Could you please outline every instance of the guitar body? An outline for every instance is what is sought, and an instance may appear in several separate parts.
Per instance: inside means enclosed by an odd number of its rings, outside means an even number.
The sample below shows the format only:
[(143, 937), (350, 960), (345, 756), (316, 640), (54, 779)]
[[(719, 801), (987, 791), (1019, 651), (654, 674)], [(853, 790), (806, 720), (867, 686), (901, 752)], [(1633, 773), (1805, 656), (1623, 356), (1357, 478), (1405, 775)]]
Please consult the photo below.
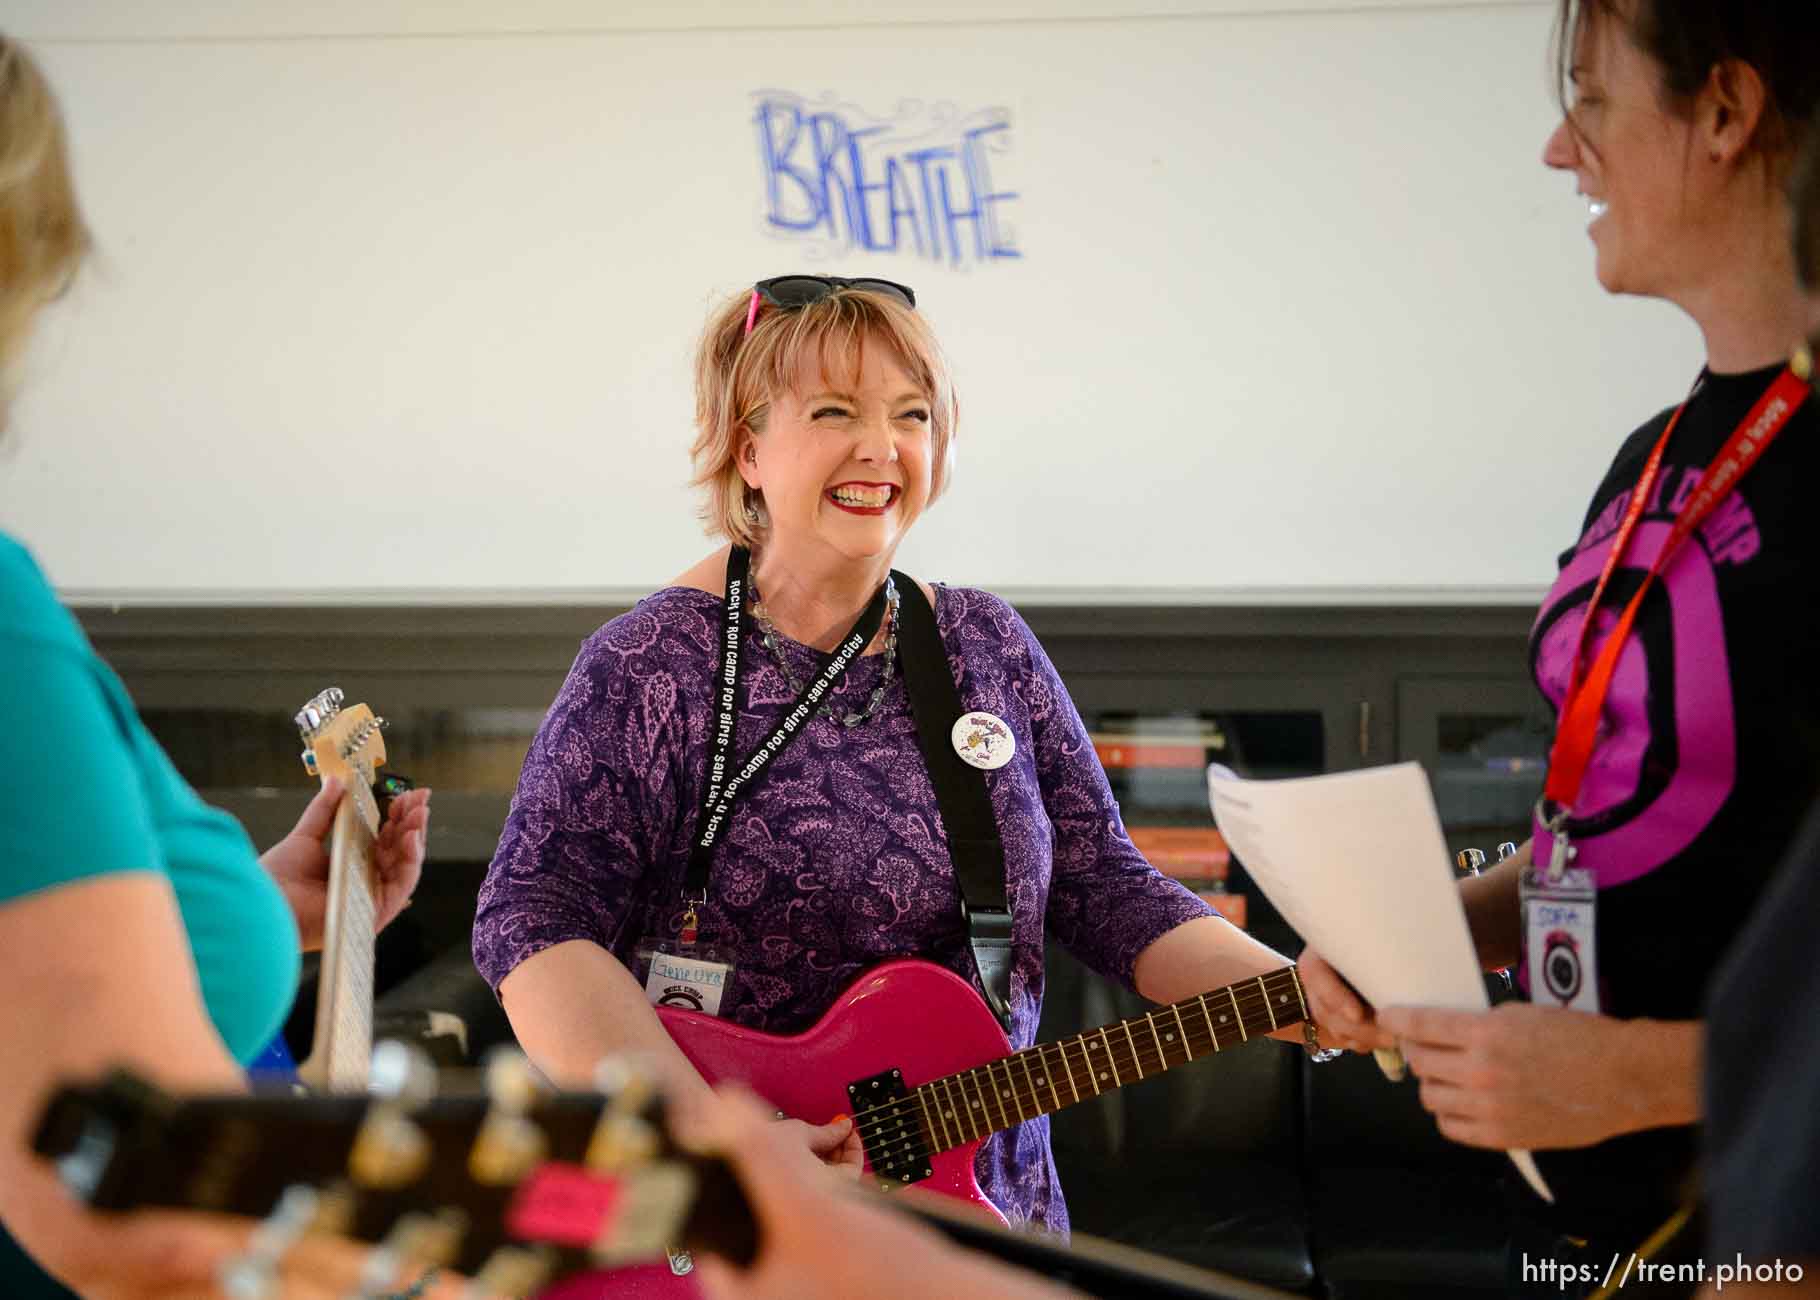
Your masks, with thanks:
[[(697, 1012), (658, 1007), (659, 1018), (693, 1065), (711, 1083), (739, 1081), (788, 1116), (818, 1125), (855, 1109), (846, 1085), (896, 1069), (907, 1088), (999, 1059), (1012, 1051), (1004, 1032), (973, 987), (945, 968), (922, 960), (898, 960), (877, 967), (857, 980), (811, 1028), (796, 1036), (776, 1037)], [(973, 1202), (1004, 1222), (1002, 1215), (982, 1194), (973, 1171), (978, 1140), (932, 1156), (933, 1176), (911, 1185), (918, 1191), (937, 1192)]]
[[(660, 1020), (689, 1060), (710, 1083), (741, 1082), (788, 1116), (816, 1125), (856, 1110), (847, 1093), (847, 1085), (896, 1069), (908, 1088), (996, 1060), (1012, 1051), (1005, 1034), (974, 988), (946, 968), (921, 960), (897, 960), (872, 969), (853, 984), (811, 1028), (795, 1036), (770, 1035), (704, 1013), (657, 1007)], [(689, 1275), (675, 1276), (667, 1264), (660, 1263), (576, 1278), (543, 1291), (541, 1300), (590, 1300), (612, 1296), (649, 1300), (697, 1300), (701, 1293)], [(978, 1140), (933, 1155), (931, 1176), (912, 1185), (912, 1192), (934, 1192), (974, 1203), (1003, 1224), (1004, 1216), (983, 1196), (973, 1169)]]

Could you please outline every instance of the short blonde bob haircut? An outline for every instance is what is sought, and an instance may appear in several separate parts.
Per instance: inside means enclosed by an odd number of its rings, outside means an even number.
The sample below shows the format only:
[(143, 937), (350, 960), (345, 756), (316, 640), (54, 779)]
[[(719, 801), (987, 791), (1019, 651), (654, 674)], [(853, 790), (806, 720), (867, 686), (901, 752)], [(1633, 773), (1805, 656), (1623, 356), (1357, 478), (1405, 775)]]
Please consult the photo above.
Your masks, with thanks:
[(778, 308), (762, 302), (751, 335), (745, 333), (752, 291), (743, 292), (712, 314), (697, 352), (695, 379), (697, 436), (692, 446), (693, 485), (706, 490), (701, 515), (709, 533), (749, 548), (761, 544), (769, 528), (761, 496), (746, 485), (736, 464), (743, 429), (762, 436), (774, 397), (791, 389), (801, 360), (817, 353), (824, 373), (858, 372), (867, 344), (887, 348), (923, 392), (931, 407), (931, 504), (943, 493), (952, 470), (958, 405), (946, 359), (926, 319), (892, 296), (842, 287), (821, 300), (799, 308)]
[(38, 310), (64, 292), (90, 247), (91, 241), (76, 201), (68, 163), (65, 133), (57, 103), (39, 67), (17, 42), (0, 33), (0, 429), (4, 429), (12, 382)]

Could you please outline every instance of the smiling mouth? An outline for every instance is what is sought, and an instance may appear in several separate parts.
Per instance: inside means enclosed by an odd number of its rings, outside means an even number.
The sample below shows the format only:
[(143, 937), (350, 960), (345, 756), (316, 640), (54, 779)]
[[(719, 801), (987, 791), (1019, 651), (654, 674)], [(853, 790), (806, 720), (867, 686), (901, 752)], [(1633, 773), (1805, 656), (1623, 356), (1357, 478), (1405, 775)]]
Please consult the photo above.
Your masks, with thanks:
[(824, 497), (831, 503), (846, 512), (869, 515), (881, 514), (893, 504), (901, 490), (893, 484), (843, 484), (827, 491)]

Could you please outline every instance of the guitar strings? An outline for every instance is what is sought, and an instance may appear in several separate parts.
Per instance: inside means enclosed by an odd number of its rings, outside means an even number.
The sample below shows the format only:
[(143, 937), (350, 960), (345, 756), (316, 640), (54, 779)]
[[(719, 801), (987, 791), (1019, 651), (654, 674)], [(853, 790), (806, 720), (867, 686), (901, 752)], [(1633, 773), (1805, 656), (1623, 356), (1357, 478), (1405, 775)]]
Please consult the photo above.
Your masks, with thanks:
[[(1197, 1058), (1213, 1049), (1214, 1041), (1196, 1038), (1188, 1026), (1207, 1023), (1203, 1010), (1223, 1007), (1235, 1000), (1234, 990), (1221, 989), (1053, 1044), (1039, 1044), (982, 1066), (924, 1084), (904, 1097), (862, 1113), (855, 1121), (870, 1154), (883, 1160), (913, 1156), (921, 1145), (940, 1152), (1088, 1098), (1075, 1079), (1069, 1082), (1073, 1098), (1050, 1106), (1041, 1098), (1044, 1087), (1059, 1101), (1061, 1077), (1052, 1070), (1048, 1051), (1061, 1051), (1066, 1072), (1074, 1069), (1068, 1046), (1078, 1051), (1083, 1069), (1094, 1063), (1092, 1040), (1099, 1036), (1110, 1057), (1100, 1059), (1114, 1070), (1108, 1088), (1138, 1080), (1120, 1076), (1120, 1064), (1144, 1077)], [(1264, 977), (1267, 992), (1253, 988), (1238, 1000), (1241, 1017), (1248, 1023), (1273, 992), (1285, 1010), (1275, 1023), (1299, 1023), (1302, 1017), (1286, 1001), (1293, 984), (1284, 982), (1285, 969)], [(1151, 1030), (1164, 1014), (1182, 1014), (1183, 1055), (1176, 1059), (1171, 1046), (1152, 1053), (1165, 1039)], [(1125, 1046), (1136, 1050), (1125, 1057), (1112, 1031), (1130, 1029)], [(1044, 1075), (1040, 1083), (1030, 1068), (1030, 1057), (1035, 1055)], [(955, 1110), (953, 1093), (957, 1089), (968, 1107)], [(1024, 1065), (1027, 1081), (1018, 1079), (1014, 1065)], [(1010, 1089), (1003, 1087), (995, 1071), (1002, 1069)], [(904, 1132), (884, 1135), (893, 1125)], [(1167, 1041), (1175, 1042), (1174, 1031), (1169, 1029)]]
[[(1302, 1021), (1300, 988), (1289, 966), (1260, 977), (1157, 1008), (1148, 1013), (1051, 1043), (1038, 1044), (976, 1067), (927, 1082), (905, 1096), (855, 1115), (855, 1127), (869, 1151), (889, 1154), (893, 1143), (903, 1143), (907, 1151), (922, 1141), (940, 1152), (1060, 1108), (1042, 1101), (1044, 1088), (1057, 1100), (1065, 1078), (1051, 1069), (1048, 1052), (1060, 1051), (1065, 1071), (1073, 1068), (1072, 1045), (1083, 1068), (1094, 1063), (1092, 1039), (1099, 1038), (1110, 1059), (1098, 1058), (1103, 1065), (1134, 1067), (1141, 1078), (1225, 1047), (1218, 1034), (1196, 1033), (1208, 1027), (1207, 1012), (1236, 1002), (1241, 1025), (1275, 1000), (1283, 1013), (1267, 1012), (1278, 1025)], [(1173, 1060), (1158, 1031), (1165, 1031), (1173, 1045), (1175, 1032), (1165, 1017), (1180, 1019), (1182, 1055)], [(1063, 1107), (1087, 1099), (1077, 1080), (1067, 1079), (1072, 1099), (1060, 1101)], [(952, 1093), (957, 1089), (969, 1108), (956, 1111)], [(908, 1125), (911, 1131), (885, 1138), (884, 1130)], [(1040, 1082), (1030, 1068), (1032, 1055), (1043, 1071)], [(987, 1100), (995, 1101), (1001, 1122), (994, 1122)], [(949, 1129), (964, 1135), (957, 1141), (946, 1140)], [(1027, 1079), (1018, 1080), (1015, 1065), (1023, 1066)], [(1111, 1086), (1137, 1081), (1118, 1077)], [(1005, 1089), (994, 1071), (1004, 1070)], [(1115, 1030), (1128, 1039), (1121, 1048)], [(943, 1131), (936, 1133), (937, 1115)], [(967, 1097), (969, 1083), (976, 1095)]]

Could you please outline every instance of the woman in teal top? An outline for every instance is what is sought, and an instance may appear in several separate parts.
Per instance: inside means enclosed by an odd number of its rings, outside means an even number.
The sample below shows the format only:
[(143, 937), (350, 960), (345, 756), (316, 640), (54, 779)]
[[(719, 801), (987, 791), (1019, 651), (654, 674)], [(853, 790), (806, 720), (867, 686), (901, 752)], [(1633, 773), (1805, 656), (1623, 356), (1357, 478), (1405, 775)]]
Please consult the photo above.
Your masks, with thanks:
[[(289, 836), (260, 859), (235, 821), (201, 803), (145, 729), (118, 680), (97, 657), (24, 548), (0, 533), (0, 962), (0, 1294), (10, 1300), (65, 1295), (18, 1247), (85, 1296), (130, 1298), (211, 1295), (218, 1266), (245, 1245), (249, 1222), (153, 1213), (116, 1219), (83, 1210), (28, 1151), (29, 1128), (54, 1082), (126, 1063), (172, 1090), (243, 1089), (242, 1067), (275, 1035), (296, 992), (300, 950), (320, 945), (327, 865), (322, 846), (340, 791), (326, 786)], [(39, 307), (62, 291), (89, 242), (70, 186), (58, 109), (40, 73), (18, 46), (0, 35), (0, 377), (11, 372)], [(385, 885), (379, 923), (397, 915), (419, 878), (428, 819), (426, 789), (395, 799), (375, 854)], [(346, 1244), (309, 1243), (288, 1259), (289, 1295), (340, 1294), (357, 1276), (361, 1254)]]

